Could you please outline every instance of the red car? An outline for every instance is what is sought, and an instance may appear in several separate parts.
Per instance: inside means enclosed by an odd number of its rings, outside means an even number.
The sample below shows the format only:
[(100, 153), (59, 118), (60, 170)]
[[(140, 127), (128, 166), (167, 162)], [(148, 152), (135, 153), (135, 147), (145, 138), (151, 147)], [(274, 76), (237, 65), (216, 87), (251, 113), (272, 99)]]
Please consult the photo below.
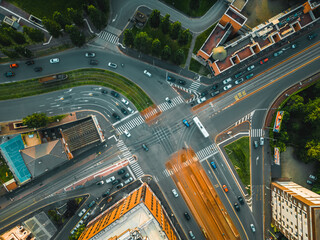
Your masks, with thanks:
[(270, 59), (266, 58), (262, 60), (261, 59), (260, 64), (262, 64), (266, 63), (266, 62)]
[(10, 64), (10, 68), (18, 68), (20, 66), (18, 64), (14, 63), (15, 64)]
[(228, 192), (228, 189), (226, 185), (223, 185), (223, 188), (225, 192)]

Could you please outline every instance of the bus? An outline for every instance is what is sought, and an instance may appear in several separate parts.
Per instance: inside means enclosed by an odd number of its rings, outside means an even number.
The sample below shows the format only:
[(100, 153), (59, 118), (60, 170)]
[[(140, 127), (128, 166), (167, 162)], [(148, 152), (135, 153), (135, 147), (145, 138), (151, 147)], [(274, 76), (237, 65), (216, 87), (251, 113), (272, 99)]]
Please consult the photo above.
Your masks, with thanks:
[(209, 137), (209, 135), (205, 128), (203, 126), (198, 117), (194, 117), (193, 120), (194, 122), (197, 126), (205, 138)]

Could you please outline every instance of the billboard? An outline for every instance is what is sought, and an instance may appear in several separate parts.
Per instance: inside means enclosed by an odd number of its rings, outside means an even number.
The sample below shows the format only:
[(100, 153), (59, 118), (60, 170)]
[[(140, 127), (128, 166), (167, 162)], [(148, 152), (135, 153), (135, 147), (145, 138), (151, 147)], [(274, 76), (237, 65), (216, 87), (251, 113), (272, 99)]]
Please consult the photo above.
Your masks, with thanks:
[(277, 134), (280, 130), (282, 119), (284, 112), (285, 111), (278, 111), (276, 116), (274, 125), (273, 130), (273, 132), (277, 132)]
[(280, 152), (279, 148), (275, 147), (274, 150), (274, 162), (275, 164), (280, 165)]

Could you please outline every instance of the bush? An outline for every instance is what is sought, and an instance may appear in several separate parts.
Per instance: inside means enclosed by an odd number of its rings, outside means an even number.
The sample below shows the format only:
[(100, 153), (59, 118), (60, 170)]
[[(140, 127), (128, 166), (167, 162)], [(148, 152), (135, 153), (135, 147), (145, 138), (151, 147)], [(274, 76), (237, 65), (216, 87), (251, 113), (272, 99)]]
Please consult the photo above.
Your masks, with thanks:
[(31, 27), (23, 26), (23, 32), (27, 34), (30, 39), (35, 42), (42, 42), (44, 39), (44, 34), (41, 30), (32, 28)]

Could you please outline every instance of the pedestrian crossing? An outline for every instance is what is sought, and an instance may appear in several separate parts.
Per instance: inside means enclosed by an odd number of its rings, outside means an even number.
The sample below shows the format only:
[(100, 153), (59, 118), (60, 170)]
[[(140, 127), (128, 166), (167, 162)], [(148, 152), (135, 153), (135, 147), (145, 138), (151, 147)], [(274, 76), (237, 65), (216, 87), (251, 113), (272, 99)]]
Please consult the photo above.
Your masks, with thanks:
[(260, 137), (264, 136), (264, 130), (262, 129), (250, 129), (250, 136), (253, 137)]
[(200, 82), (196, 81), (193, 81), (189, 88), (190, 89), (193, 91), (197, 92), (198, 88), (201, 86)]
[(117, 45), (119, 41), (119, 37), (109, 32), (103, 31), (101, 31), (98, 36), (100, 38), (104, 40), (113, 44)]
[(175, 173), (179, 172), (182, 168), (186, 167), (193, 163), (193, 160), (189, 159), (188, 161), (184, 162), (181, 164), (176, 164), (172, 166), (172, 169), (166, 169), (162, 171), (164, 172), (162, 172), (165, 177), (169, 177)]
[(136, 160), (135, 162), (131, 163), (130, 166), (131, 167), (133, 171), (136, 176), (136, 178), (139, 178), (143, 176), (144, 174), (144, 173), (141, 167), (140, 166)]
[(246, 121), (247, 121), (251, 122), (253, 114), (254, 114), (254, 111), (252, 111), (252, 112), (246, 115), (236, 122), (235, 125), (236, 126)]
[(169, 85), (173, 87), (178, 88), (190, 94), (191, 94), (199, 95), (200, 97), (200, 93), (195, 91), (196, 90), (192, 90), (192, 89), (181, 86), (180, 85), (169, 82)]
[(218, 149), (216, 145), (217, 144), (212, 144), (197, 152), (196, 154), (200, 162), (201, 162), (207, 159), (217, 153), (218, 153)]
[(148, 112), (143, 114), (143, 116), (146, 120), (150, 118), (159, 112), (158, 109), (154, 108), (152, 110)]
[(120, 126), (117, 128), (116, 129), (119, 135), (123, 134), (124, 130), (128, 130), (128, 131), (144, 123), (145, 122), (141, 115), (139, 115), (139, 116), (133, 119), (128, 122), (127, 121), (124, 125)]
[(158, 108), (163, 112), (169, 110), (169, 109), (174, 107), (175, 106), (184, 102), (184, 101), (181, 96), (177, 96), (176, 98), (171, 99), (171, 103), (165, 102), (158, 105)]

